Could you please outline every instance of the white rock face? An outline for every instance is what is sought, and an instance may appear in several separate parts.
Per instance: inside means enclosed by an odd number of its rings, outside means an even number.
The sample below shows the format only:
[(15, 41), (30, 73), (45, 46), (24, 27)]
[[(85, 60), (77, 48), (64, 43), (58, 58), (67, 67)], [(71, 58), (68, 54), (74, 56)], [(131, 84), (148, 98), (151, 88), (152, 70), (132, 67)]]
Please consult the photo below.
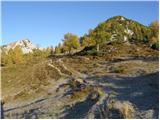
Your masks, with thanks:
[(131, 36), (135, 33), (131, 30), (127, 28), (125, 31), (125, 33), (129, 34)]
[(114, 38), (118, 35), (115, 33), (111, 35), (110, 41), (112, 41), (116, 39)]
[(31, 52), (32, 52), (32, 50), (36, 48), (36, 46), (32, 44), (30, 40), (26, 39), (22, 40), (10, 43), (10, 44), (2, 46), (1, 49), (2, 47), (3, 51), (7, 52), (11, 49), (13, 49), (18, 46), (21, 48), (24, 54)]
[(124, 21), (126, 19), (123, 17), (121, 17), (121, 21)]
[(128, 40), (127, 36), (124, 36), (124, 41), (127, 41)]

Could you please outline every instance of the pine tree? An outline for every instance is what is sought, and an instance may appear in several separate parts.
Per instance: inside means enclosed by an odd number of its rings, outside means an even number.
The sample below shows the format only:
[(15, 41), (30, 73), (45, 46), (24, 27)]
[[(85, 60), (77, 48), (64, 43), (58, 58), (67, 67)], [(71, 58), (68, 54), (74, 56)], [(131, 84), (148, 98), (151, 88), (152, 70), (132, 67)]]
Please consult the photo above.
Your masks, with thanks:
[(6, 63), (11, 64), (15, 63), (13, 62), (14, 60), (13, 61), (14, 57), (14, 50), (12, 49), (11, 48), (8, 52), (8, 62)]
[(107, 43), (107, 39), (108, 41), (110, 37), (109, 33), (108, 33), (104, 31), (99, 31), (97, 32), (96, 32), (95, 36), (95, 40), (97, 48), (97, 51), (99, 51), (100, 47), (99, 48), (100, 45), (105, 43), (106, 41)]
[(92, 39), (90, 38), (92, 37), (84, 36), (82, 39), (82, 44), (84, 47), (89, 46), (95, 45), (95, 41)]
[(77, 36), (71, 33), (68, 33), (64, 35), (63, 44), (64, 49), (69, 52), (69, 55), (73, 49), (74, 50), (75, 50), (79, 48), (80, 46), (79, 40)]
[(149, 43), (152, 48), (158, 50), (159, 50), (159, 25), (158, 21), (155, 21), (151, 23), (150, 26), (150, 27), (152, 31), (152, 35), (150, 39), (149, 38)]
[(150, 24), (150, 28), (151, 28), (153, 32), (153, 36), (156, 37), (160, 36), (159, 35), (159, 22), (158, 21), (154, 21)]
[(32, 50), (33, 52), (33, 56), (38, 57), (42, 57), (42, 51), (38, 48)]
[(57, 45), (55, 48), (55, 54), (60, 54), (61, 52), (59, 47)]
[(16, 46), (13, 50), (12, 61), (14, 64), (21, 63), (25, 62), (24, 61), (23, 57), (23, 53), (20, 47), (18, 46)]
[(4, 52), (2, 50), (1, 57), (1, 66), (5, 66), (8, 65), (9, 59), (8, 60), (8, 55)]
[(50, 55), (54, 55), (54, 49), (52, 45), (50, 48)]

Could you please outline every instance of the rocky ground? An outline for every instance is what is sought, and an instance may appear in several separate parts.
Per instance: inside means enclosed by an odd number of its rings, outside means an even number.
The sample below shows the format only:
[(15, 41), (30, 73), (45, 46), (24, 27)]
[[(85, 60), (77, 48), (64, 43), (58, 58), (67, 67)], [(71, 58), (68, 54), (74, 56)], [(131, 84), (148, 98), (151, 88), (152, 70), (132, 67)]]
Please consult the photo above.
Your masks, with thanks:
[[(5, 118), (83, 118), (144, 118), (148, 118), (152, 119), (154, 118), (158, 118), (159, 108), (159, 81), (158, 83), (159, 75), (159, 65), (158, 57), (118, 57), (113, 59), (109, 61), (104, 59), (98, 59), (89, 57), (77, 56), (71, 57), (51, 58), (42, 64), (44, 64), (49, 67), (49, 70), (54, 70), (59, 77), (55, 79), (49, 79), (48, 84), (44, 86), (45, 91), (37, 93), (37, 96), (33, 99), (17, 99), (19, 100), (14, 99), (13, 101), (6, 100), (3, 106)], [(27, 92), (30, 92), (30, 89), (27, 89)], [(3, 99), (7, 96), (3, 95)]]

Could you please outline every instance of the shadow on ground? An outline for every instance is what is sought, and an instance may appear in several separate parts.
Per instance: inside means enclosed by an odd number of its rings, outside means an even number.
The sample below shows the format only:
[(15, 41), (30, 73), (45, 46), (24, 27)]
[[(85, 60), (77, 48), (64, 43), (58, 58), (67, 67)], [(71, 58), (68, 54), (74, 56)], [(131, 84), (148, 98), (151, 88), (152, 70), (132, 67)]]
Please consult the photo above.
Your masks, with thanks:
[[(102, 76), (99, 77), (95, 76), (87, 78), (89, 80), (95, 81), (95, 84), (100, 84), (107, 92), (111, 92), (111, 91), (116, 93), (118, 94), (114, 97), (119, 100), (124, 100), (129, 101), (134, 104), (139, 111), (143, 111), (153, 109), (156, 111), (155, 114), (156, 118), (158, 118), (158, 114), (159, 108), (158, 109), (159, 103), (159, 74), (158, 72), (150, 74), (134, 77), (130, 77), (118, 76), (119, 75), (113, 77), (112, 75)], [(112, 84), (112, 86), (108, 86), (107, 84)]]
[(87, 99), (84, 101), (76, 103), (73, 107), (65, 108), (67, 109), (63, 112), (66, 113), (64, 117), (63, 115), (63, 118), (68, 119), (84, 119), (86, 116), (88, 112), (96, 102), (97, 101), (92, 101), (89, 99)]

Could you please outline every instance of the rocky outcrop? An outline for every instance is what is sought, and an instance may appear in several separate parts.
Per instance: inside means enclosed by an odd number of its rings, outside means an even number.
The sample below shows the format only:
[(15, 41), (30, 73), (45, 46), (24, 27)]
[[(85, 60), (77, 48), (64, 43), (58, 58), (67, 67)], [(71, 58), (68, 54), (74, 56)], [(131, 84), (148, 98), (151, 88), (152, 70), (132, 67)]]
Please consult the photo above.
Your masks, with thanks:
[(10, 49), (13, 49), (18, 46), (21, 48), (24, 54), (27, 53), (32, 52), (32, 50), (38, 48), (33, 44), (32, 44), (30, 40), (26, 39), (22, 40), (21, 40), (14, 42), (13, 42), (9, 44), (1, 46), (1, 51), (3, 51), (7, 53)]

